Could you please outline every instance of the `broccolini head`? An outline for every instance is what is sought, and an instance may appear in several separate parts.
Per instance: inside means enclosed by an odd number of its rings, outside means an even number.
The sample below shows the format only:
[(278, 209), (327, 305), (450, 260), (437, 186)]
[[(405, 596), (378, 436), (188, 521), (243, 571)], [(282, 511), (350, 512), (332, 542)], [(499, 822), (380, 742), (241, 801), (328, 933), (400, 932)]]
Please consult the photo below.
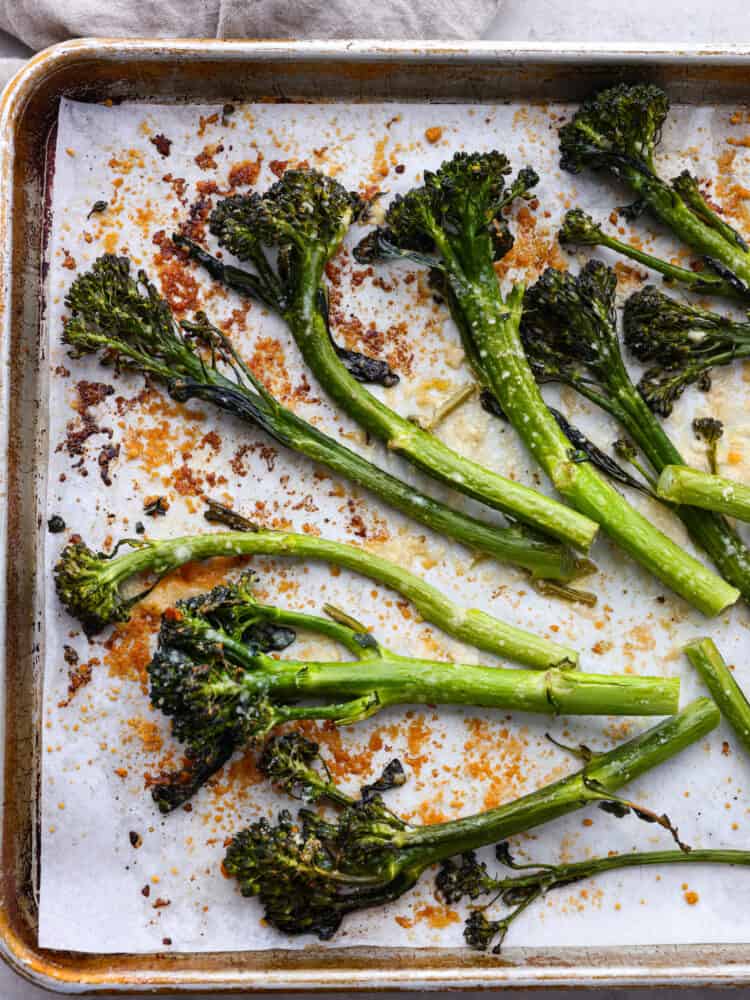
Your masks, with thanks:
[(186, 338), (172, 314), (168, 304), (142, 270), (134, 277), (130, 272), (129, 258), (107, 254), (97, 259), (89, 271), (76, 278), (66, 295), (66, 304), (72, 312), (64, 327), (63, 341), (71, 347), (71, 356), (78, 357), (87, 353), (99, 353), (104, 360), (114, 360), (121, 366), (155, 374), (168, 380), (200, 376), (203, 370), (201, 359)]
[(615, 320), (616, 273), (598, 260), (590, 260), (578, 275), (550, 268), (544, 272), (534, 286), (527, 290), (524, 305), (522, 336), (527, 357), (539, 381), (585, 382), (603, 388), (609, 386), (613, 377), (623, 371)]
[(716, 476), (718, 469), (718, 443), (724, 433), (724, 425), (720, 420), (710, 417), (703, 417), (692, 420), (692, 428), (696, 437), (707, 445), (707, 456), (710, 472)]
[(561, 245), (596, 246), (600, 244), (604, 235), (600, 226), (582, 209), (576, 208), (568, 211), (564, 217), (558, 235), (558, 240)]
[(702, 418), (695, 418), (692, 423), (692, 427), (695, 435), (701, 440), (710, 445), (714, 445), (719, 441), (723, 434), (724, 428), (722, 421), (711, 417), (704, 417)]
[[(230, 742), (235, 746), (256, 742), (283, 719), (265, 692), (260, 669), (252, 670), (254, 656), (270, 649), (282, 648), (294, 639), (294, 633), (277, 635), (255, 629), (262, 618), (249, 592), (249, 583), (247, 576), (234, 586), (220, 586), (209, 592), (179, 602), (163, 613), (156, 651), (148, 667), (151, 703), (171, 719), (174, 736), (185, 744), (191, 757), (200, 758), (213, 753), (218, 743)], [(227, 652), (231, 641), (239, 644), (243, 657), (243, 664), (234, 663)]]
[(132, 606), (136, 599), (125, 599), (120, 593), (119, 585), (122, 579), (117, 571), (118, 558), (94, 552), (81, 541), (68, 543), (62, 551), (54, 569), (55, 585), (59, 598), (70, 614), (80, 621), (87, 635), (92, 635), (114, 622), (127, 620)]
[(659, 87), (649, 84), (621, 84), (601, 91), (585, 102), (568, 122), (560, 130), (561, 167), (576, 174), (585, 168), (597, 169), (607, 167), (616, 173), (625, 165), (654, 172), (653, 157), (669, 107), (668, 97)]
[(442, 862), (440, 870), (436, 879), (436, 888), (439, 895), (447, 904), (454, 904), (465, 898), (473, 900), (484, 894), (488, 891), (488, 884), (492, 885), (493, 881), (488, 872), (486, 864), (477, 860), (476, 855), (473, 851), (464, 853), (459, 859), (448, 859)]
[(684, 362), (707, 335), (724, 327), (723, 317), (689, 305), (663, 293), (653, 286), (649, 285), (633, 294), (627, 299), (624, 310), (624, 339), (629, 350), (642, 362), (657, 362), (670, 366)]
[[(261, 773), (290, 796), (310, 802), (316, 801), (325, 795), (325, 787), (330, 780), (330, 776), (321, 758), (319, 745), (295, 730), (267, 740), (258, 762), (258, 768)], [(323, 774), (313, 765), (317, 763), (323, 767)]]
[(413, 885), (420, 872), (408, 870), (399, 857), (399, 836), (406, 828), (402, 822), (382, 809), (382, 802), (359, 803), (344, 808), (338, 822), (329, 822), (304, 809), (295, 820), (287, 811), (279, 814), (275, 825), (262, 818), (238, 834), (229, 846), (224, 861), (224, 870), (237, 879), (243, 896), (258, 896), (264, 908), (265, 919), (273, 926), (287, 934), (314, 933), (324, 940), (332, 937), (347, 913), (396, 899)]
[(258, 243), (270, 247), (295, 247), (304, 254), (318, 248), (326, 259), (336, 251), (347, 230), (364, 212), (365, 204), (357, 194), (346, 189), (338, 181), (315, 170), (292, 169), (287, 171), (264, 194), (238, 195), (221, 201), (211, 215), (210, 228), (224, 246), (242, 260), (252, 260)]
[(649, 406), (661, 416), (669, 416), (675, 404), (689, 385), (696, 384), (703, 392), (711, 388), (710, 370), (717, 364), (728, 363), (734, 355), (732, 331), (733, 321), (725, 316), (687, 304), (664, 294), (650, 285), (628, 297), (624, 311), (624, 337), (626, 345), (640, 361), (653, 364), (642, 377), (638, 387)]
[(303, 808), (295, 819), (285, 810), (273, 825), (263, 818), (238, 834), (229, 846), (224, 862), (224, 870), (238, 880), (243, 895), (260, 897), (268, 923), (289, 934), (314, 933), (324, 939), (332, 937), (346, 913), (394, 900), (412, 887), (427, 864), (408, 850), (408, 825), (388, 809), (375, 786), (381, 784), (385, 789), (403, 782), (403, 771), (392, 762), (375, 785), (363, 788), (360, 799), (353, 799), (334, 785), (316, 744), (295, 732), (269, 740), (259, 763), (262, 772), (291, 794), (315, 801), (324, 800), (339, 808), (338, 817), (331, 820)]
[(530, 168), (523, 169), (509, 187), (505, 179), (512, 170), (507, 157), (496, 150), (484, 153), (458, 152), (435, 172), (425, 171), (423, 185), (395, 198), (388, 209), (384, 227), (366, 237), (355, 251), (358, 261), (367, 262), (412, 251), (416, 254), (436, 254), (434, 261), (424, 261), (436, 265), (441, 257), (443, 267), (450, 271), (455, 259), (465, 264), (470, 255), (474, 240), (490, 239), (494, 260), (508, 252), (513, 242), (501, 210), (514, 199), (524, 194), (538, 182), (538, 175)]
[(207, 628), (221, 631), (236, 641), (265, 652), (284, 650), (296, 640), (296, 630), (287, 626), (280, 626), (273, 621), (273, 608), (261, 606), (254, 597), (253, 589), (256, 579), (252, 571), (241, 575), (236, 581), (218, 585), (208, 592), (196, 595), (179, 603), (180, 617), (171, 622), (163, 623), (166, 633), (167, 625), (171, 629), (169, 641), (186, 643), (195, 650)]

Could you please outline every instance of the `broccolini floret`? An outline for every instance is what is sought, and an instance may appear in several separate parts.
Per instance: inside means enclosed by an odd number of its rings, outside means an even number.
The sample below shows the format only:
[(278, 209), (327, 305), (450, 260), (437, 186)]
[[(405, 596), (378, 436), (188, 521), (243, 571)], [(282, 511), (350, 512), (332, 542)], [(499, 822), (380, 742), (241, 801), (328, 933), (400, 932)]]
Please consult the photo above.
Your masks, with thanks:
[(710, 390), (712, 369), (750, 356), (750, 323), (733, 319), (677, 300), (660, 292), (651, 285), (628, 297), (624, 311), (625, 343), (638, 360), (650, 366), (639, 381), (639, 389), (651, 408), (661, 416), (669, 416), (675, 404), (688, 386), (694, 384), (704, 392)]
[[(339, 725), (351, 724), (393, 704), (465, 704), (543, 713), (629, 715), (665, 714), (677, 708), (679, 683), (676, 679), (611, 676), (553, 669), (545, 672), (497, 668), (403, 657), (386, 649), (359, 626), (350, 625), (339, 612), (331, 620), (258, 603), (252, 594), (252, 579), (246, 575), (240, 581), (178, 603), (163, 614), (157, 649), (148, 668), (152, 704), (172, 719), (174, 735), (185, 744), (189, 765), (154, 788), (154, 797), (165, 812), (193, 793), (215, 765), (220, 767), (235, 748), (261, 744), (269, 732), (283, 723), (305, 719), (327, 719)], [(294, 641), (297, 627), (340, 642), (355, 660), (326, 662), (269, 658), (268, 651), (284, 649)], [(393, 775), (384, 775), (380, 785), (368, 788), (368, 796), (384, 790)], [(275, 771), (278, 782), (281, 745), (266, 769)], [(309, 773), (301, 784), (313, 788)], [(293, 763), (287, 747), (287, 768)], [(295, 761), (303, 771), (304, 760)]]
[(434, 864), (507, 838), (589, 804), (608, 803), (620, 787), (704, 736), (718, 724), (719, 712), (709, 699), (701, 699), (636, 738), (605, 754), (594, 754), (582, 768), (570, 776), (490, 811), (453, 821), (416, 827), (386, 809), (380, 796), (344, 806), (334, 820), (305, 809), (295, 818), (285, 810), (275, 824), (261, 818), (235, 836), (224, 858), (224, 871), (237, 879), (242, 895), (259, 898), (268, 924), (288, 934), (313, 933), (324, 939), (332, 937), (348, 913), (393, 901), (412, 888), (426, 870)]

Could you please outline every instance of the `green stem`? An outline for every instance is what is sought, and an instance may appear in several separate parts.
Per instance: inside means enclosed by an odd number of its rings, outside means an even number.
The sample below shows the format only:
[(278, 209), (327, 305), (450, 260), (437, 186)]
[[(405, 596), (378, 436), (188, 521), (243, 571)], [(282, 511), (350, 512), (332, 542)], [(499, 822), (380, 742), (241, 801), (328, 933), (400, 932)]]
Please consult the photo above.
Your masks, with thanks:
[(590, 859), (578, 862), (555, 865), (537, 874), (523, 875), (494, 880), (488, 891), (502, 890), (532, 886), (549, 876), (550, 884), (548, 888), (566, 885), (607, 872), (632, 867), (677, 864), (691, 864), (710, 863), (750, 865), (750, 851), (727, 849), (692, 849), (688, 852), (680, 850), (667, 850), (647, 852), (637, 852)]
[(730, 725), (746, 751), (750, 751), (750, 704), (727, 666), (713, 641), (709, 638), (699, 638), (688, 643), (684, 650), (691, 663), (696, 669), (712, 695), (722, 714)]
[(504, 477), (455, 452), (437, 438), (395, 412), (366, 390), (348, 371), (337, 356), (318, 306), (318, 275), (322, 268), (322, 261), (311, 260), (308, 265), (312, 276), (301, 284), (298, 300), (285, 318), (307, 365), (332, 399), (362, 427), (374, 436), (386, 442), (388, 448), (401, 455), (430, 475), (464, 493), (583, 550), (588, 549), (596, 533), (596, 525), (591, 520), (534, 490)]
[(381, 656), (380, 647), (364, 628), (359, 631), (330, 618), (325, 618), (269, 605), (258, 604), (253, 606), (262, 616), (264, 620), (296, 629), (314, 632), (339, 643), (359, 660), (377, 659)]
[(578, 772), (516, 800), (481, 814), (450, 822), (422, 827), (397, 835), (406, 868), (410, 863), (421, 871), (438, 861), (503, 840), (517, 833), (525, 832), (593, 802), (603, 801), (600, 789), (612, 793), (657, 765), (666, 761), (713, 730), (719, 722), (720, 714), (713, 701), (703, 698), (693, 702), (681, 711), (635, 738), (605, 754), (597, 755)]
[(737, 518), (743, 521), (750, 521), (750, 486), (734, 480), (700, 471), (680, 464), (663, 466), (657, 486), (658, 497), (673, 503), (685, 504)]
[[(658, 475), (669, 465), (684, 465), (682, 457), (659, 420), (642, 398), (622, 366), (622, 371), (616, 372), (613, 367), (609, 394), (601, 405), (619, 421), (644, 454)], [(727, 583), (736, 588), (746, 600), (750, 598), (750, 553), (739, 536), (720, 514), (703, 511), (690, 506), (681, 505), (675, 508), (675, 512), (683, 522), (692, 540), (710, 556)], [(726, 585), (721, 594), (726, 597)]]
[(577, 509), (598, 522), (625, 551), (677, 593), (707, 615), (715, 615), (737, 600), (737, 592), (657, 529), (642, 515), (589, 464), (574, 462), (571, 457), (572, 447), (544, 402), (525, 355), (519, 332), (524, 289), (517, 284), (504, 302), (494, 270), (488, 259), (470, 282), (454, 280), (452, 284), (456, 303), (470, 331), (492, 390), (505, 414), (560, 493)]
[(750, 254), (740, 246), (733, 233), (730, 239), (727, 232), (722, 232), (721, 228), (710, 224), (698, 215), (674, 189), (651, 173), (626, 166), (620, 170), (620, 176), (627, 180), (653, 214), (673, 231), (684, 242), (709, 260), (716, 260), (722, 264), (746, 286), (750, 289)]
[(533, 634), (509, 625), (478, 609), (466, 609), (456, 604), (434, 587), (402, 567), (364, 549), (318, 537), (279, 531), (260, 530), (256, 532), (222, 532), (180, 537), (141, 544), (132, 551), (101, 563), (100, 585), (116, 588), (127, 579), (144, 572), (151, 572), (159, 577), (187, 562), (219, 556), (263, 555), (318, 559), (349, 569), (397, 591), (413, 603), (424, 619), (439, 627), (455, 638), (514, 661), (538, 668), (576, 664), (578, 657), (574, 651)]
[[(253, 693), (264, 691), (274, 700), (323, 697), (354, 698), (376, 694), (379, 707), (410, 704), (461, 704), (555, 715), (610, 715), (627, 716), (664, 715), (676, 710), (679, 697), (679, 678), (602, 675), (552, 669), (545, 671), (497, 668), (403, 657), (387, 652), (363, 666), (358, 663), (279, 660), (261, 654), (251, 655), (227, 642), (225, 653), (248, 669), (240, 683)], [(300, 707), (300, 717), (306, 717), (307, 708)]]
[(663, 275), (668, 281), (681, 283), (697, 294), (713, 294), (740, 300), (747, 299), (732, 284), (707, 271), (696, 272), (673, 264), (602, 232), (598, 240), (598, 245), (608, 248), (641, 264)]

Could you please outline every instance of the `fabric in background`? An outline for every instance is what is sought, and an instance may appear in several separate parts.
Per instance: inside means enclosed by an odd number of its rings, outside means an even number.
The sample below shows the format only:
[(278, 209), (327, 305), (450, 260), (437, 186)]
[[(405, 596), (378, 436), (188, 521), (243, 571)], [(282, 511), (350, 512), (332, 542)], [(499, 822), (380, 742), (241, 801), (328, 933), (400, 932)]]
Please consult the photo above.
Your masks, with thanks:
[[(500, 6), (501, 0), (327, 0), (0, 0), (0, 28), (35, 50), (75, 37), (202, 37), (266, 39), (322, 39), (345, 38), (390, 39), (469, 39), (481, 37)], [(23, 64), (23, 60), (0, 59), (0, 86)]]

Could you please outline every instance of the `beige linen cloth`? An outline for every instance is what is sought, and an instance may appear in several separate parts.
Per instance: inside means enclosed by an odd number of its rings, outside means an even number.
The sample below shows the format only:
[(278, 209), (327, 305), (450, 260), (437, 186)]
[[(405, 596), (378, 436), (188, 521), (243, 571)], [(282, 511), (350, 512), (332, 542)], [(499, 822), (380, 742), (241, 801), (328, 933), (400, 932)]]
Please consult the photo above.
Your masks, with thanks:
[[(352, 38), (393, 39), (468, 39), (481, 37), (500, 5), (501, 0), (0, 0), (0, 28), (35, 50), (69, 38), (90, 36), (133, 37), (301, 38), (314, 39)], [(24, 63), (16, 59), (0, 59), (0, 86)]]

